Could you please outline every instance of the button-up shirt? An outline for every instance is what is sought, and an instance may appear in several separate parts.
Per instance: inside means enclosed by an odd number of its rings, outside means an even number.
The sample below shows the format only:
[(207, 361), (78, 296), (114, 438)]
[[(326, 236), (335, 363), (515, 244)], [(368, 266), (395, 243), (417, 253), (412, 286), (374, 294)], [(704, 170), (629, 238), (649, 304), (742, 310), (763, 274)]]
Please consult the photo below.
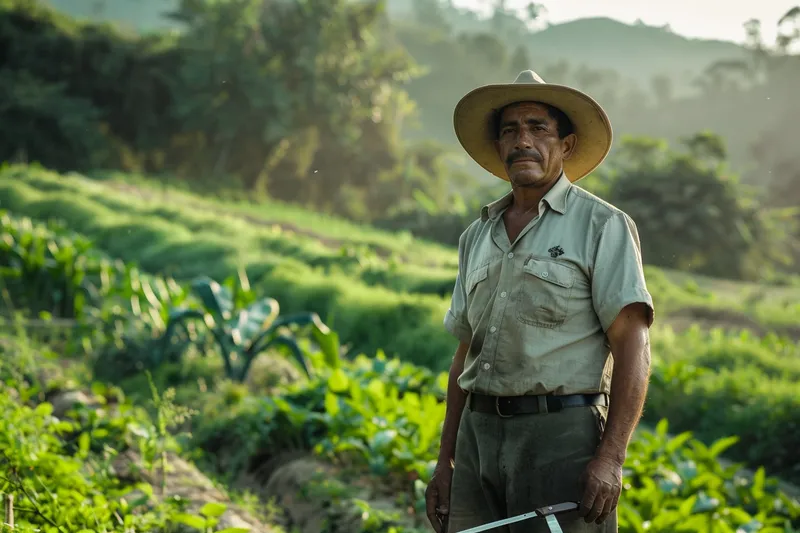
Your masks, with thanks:
[(653, 303), (645, 282), (638, 233), (634, 222), (626, 213), (573, 184), (563, 174), (538, 204), (539, 212), (513, 242), (509, 241), (502, 215), (512, 202), (511, 193), (482, 208), (480, 215), (460, 236), (458, 251), (459, 268), (450, 307), (444, 318), (445, 328), (457, 338), (469, 344), (464, 371), (457, 381), (463, 390), (499, 396), (609, 392), (613, 360), (605, 333), (624, 306), (636, 302), (646, 303), (650, 308), (649, 325), (653, 320)]

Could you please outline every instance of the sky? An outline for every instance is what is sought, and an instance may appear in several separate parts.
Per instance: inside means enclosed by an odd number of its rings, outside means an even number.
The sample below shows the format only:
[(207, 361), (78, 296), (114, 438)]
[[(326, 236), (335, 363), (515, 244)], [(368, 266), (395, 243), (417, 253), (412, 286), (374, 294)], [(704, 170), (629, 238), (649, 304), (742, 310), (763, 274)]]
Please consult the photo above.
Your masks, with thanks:
[[(607, 17), (631, 24), (640, 18), (646, 25), (659, 26), (669, 24), (674, 32), (692, 38), (718, 39), (742, 43), (745, 38), (743, 23), (753, 17), (761, 21), (762, 33), (767, 44), (772, 45), (775, 41), (777, 20), (791, 8), (800, 4), (800, 0), (760, 0), (756, 2), (740, 0), (725, 2), (721, 0), (674, 0), (653, 2), (630, 0), (537, 0), (546, 8), (545, 21), (554, 24), (585, 17)], [(457, 6), (478, 10), (494, 1), (489, 0), (453, 0)], [(523, 7), (531, 0), (507, 0), (510, 8)]]

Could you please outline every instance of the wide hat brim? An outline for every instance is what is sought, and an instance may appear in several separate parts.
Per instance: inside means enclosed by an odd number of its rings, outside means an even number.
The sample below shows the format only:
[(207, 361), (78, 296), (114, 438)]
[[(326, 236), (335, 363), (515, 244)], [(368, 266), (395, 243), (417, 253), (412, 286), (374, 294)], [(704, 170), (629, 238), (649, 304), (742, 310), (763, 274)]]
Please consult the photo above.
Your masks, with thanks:
[(600, 165), (610, 151), (613, 138), (611, 123), (605, 111), (596, 101), (586, 94), (568, 86), (545, 83), (534, 71), (524, 71), (511, 84), (495, 84), (479, 87), (466, 94), (457, 104), (454, 111), (454, 129), (460, 143), (469, 156), (485, 169), (499, 178), (509, 181), (506, 169), (495, 148), (496, 132), (493, 131), (497, 113), (510, 104), (527, 101), (534, 101), (549, 104), (563, 111), (572, 121), (577, 138), (576, 145), (570, 157), (563, 162), (564, 172), (570, 181), (575, 182), (589, 174)]

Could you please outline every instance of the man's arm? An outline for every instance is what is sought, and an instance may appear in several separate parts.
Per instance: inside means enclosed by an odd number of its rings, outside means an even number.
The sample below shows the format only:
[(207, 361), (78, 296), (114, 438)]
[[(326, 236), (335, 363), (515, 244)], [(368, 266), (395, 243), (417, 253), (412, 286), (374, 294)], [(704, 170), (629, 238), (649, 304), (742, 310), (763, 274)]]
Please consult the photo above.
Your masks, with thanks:
[(645, 401), (650, 372), (650, 354), (648, 322), (649, 309), (642, 303), (628, 304), (613, 322), (607, 333), (614, 361), (611, 385), (610, 403), (604, 435), (595, 455), (613, 460), (617, 464), (622, 465), (626, 459), (627, 448), (634, 430), (639, 421)]
[(620, 465), (624, 462), (627, 446), (633, 431), (640, 418), (645, 401), (650, 369), (649, 329), (654, 319), (654, 306), (645, 282), (638, 232), (632, 219), (619, 211), (607, 220), (598, 237), (592, 271), (592, 298), (596, 313), (608, 339), (613, 360), (610, 401), (604, 435), (596, 455), (612, 459)]
[(611, 382), (610, 401), (604, 433), (593, 460), (588, 465), (582, 479), (584, 487), (580, 508), (581, 514), (587, 522), (603, 522), (617, 505), (622, 485), (622, 469), (626, 456), (628, 443), (641, 415), (645, 399), (649, 375), (650, 357), (648, 330), (654, 319), (653, 303), (645, 282), (638, 236), (634, 222), (625, 213), (615, 213), (605, 223), (597, 239), (592, 274), (592, 297), (595, 310), (609, 343), (614, 362)]
[(458, 430), (467, 395), (459, 386), (457, 380), (463, 372), (466, 358), (472, 338), (472, 330), (467, 319), (467, 298), (464, 275), (468, 228), (459, 239), (458, 270), (451, 299), (451, 304), (444, 317), (444, 328), (460, 341), (450, 367), (446, 398), (446, 411), (442, 431), (439, 456), (433, 477), (426, 491), (426, 509), (428, 518), (436, 533), (444, 533), (447, 529), (447, 519), (449, 515), (449, 506), (450, 486), (453, 470)]
[(463, 372), (466, 355), (469, 347), (468, 343), (461, 341), (455, 353), (449, 373), (446, 401), (446, 412), (442, 432), (438, 461), (439, 465), (451, 468), (454, 460), (456, 441), (460, 419), (466, 402), (467, 393), (459, 387), (457, 380)]

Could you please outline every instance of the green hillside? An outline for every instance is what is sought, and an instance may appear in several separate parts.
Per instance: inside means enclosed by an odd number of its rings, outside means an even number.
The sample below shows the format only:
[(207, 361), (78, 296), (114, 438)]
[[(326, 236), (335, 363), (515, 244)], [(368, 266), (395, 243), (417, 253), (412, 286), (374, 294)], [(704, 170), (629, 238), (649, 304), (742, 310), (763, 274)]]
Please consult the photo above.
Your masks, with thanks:
[[(11, 210), (0, 218), (4, 238), (0, 244), (4, 288), (0, 316), (22, 318), (15, 332), (26, 331), (33, 351), (52, 345), (76, 375), (46, 384), (56, 392), (92, 385), (92, 398), (113, 396), (110, 384), (120, 387), (130, 404), (147, 406), (154, 393), (141, 371), (152, 371), (156, 390), (175, 389), (165, 399), (203, 415), (181, 425), (193, 434), (180, 436), (166, 463), (183, 465), (191, 455), (204, 472), (235, 493), (245, 488), (254, 496), (276, 508), (263, 526), (250, 517), (251, 531), (320, 530), (315, 520), (325, 519), (340, 532), (369, 533), (393, 526), (406, 533), (426, 531), (423, 494), (437, 451), (447, 364), (455, 344), (440, 324), (452, 284), (454, 250), (274, 203), (253, 206), (205, 198), (122, 175), (103, 180), (54, 173), (33, 167), (14, 166), (0, 172), (0, 208)], [(677, 521), (699, 533), (712, 517), (734, 528), (800, 524), (800, 501), (780, 491), (777, 479), (799, 481), (796, 385), (800, 372), (800, 290), (691, 277), (650, 267), (645, 272), (659, 312), (652, 334), (653, 368), (644, 421), (630, 450), (621, 511), (621, 532), (636, 532), (641, 521), (650, 520), (654, 531), (672, 531)], [(230, 333), (215, 306), (271, 305), (264, 298), (276, 298), (281, 316), (298, 323), (282, 334), (300, 347), (298, 353), (269, 347), (242, 377), (230, 371), (219, 342)], [(124, 445), (126, 431), (137, 431), (135, 422), (109, 422), (112, 434), (93, 431), (91, 454), (100, 446), (151, 455), (157, 444)], [(165, 334), (178, 306), (194, 310), (217, 330), (212, 338), (199, 320), (167, 342)], [(211, 299), (202, 291), (204, 275), (221, 281), (237, 297)], [(320, 314), (316, 332), (306, 337), (299, 317), (310, 311)], [(199, 527), (199, 522), (167, 508), (160, 519)], [(180, 475), (168, 474), (163, 494), (184, 490)], [(0, 329), (0, 345), (15, 346), (20, 340), (7, 326)], [(736, 479), (729, 460), (741, 461), (752, 473)], [(326, 481), (304, 473), (311, 468), (323, 468)], [(326, 325), (333, 328), (343, 346), (332, 343)], [(706, 498), (716, 498), (720, 503), (706, 508)], [(234, 313), (232, 325), (248, 318)], [(391, 422), (390, 429), (375, 421), (383, 418)], [(292, 494), (305, 486), (298, 502)], [(299, 352), (304, 363), (292, 362)]]

